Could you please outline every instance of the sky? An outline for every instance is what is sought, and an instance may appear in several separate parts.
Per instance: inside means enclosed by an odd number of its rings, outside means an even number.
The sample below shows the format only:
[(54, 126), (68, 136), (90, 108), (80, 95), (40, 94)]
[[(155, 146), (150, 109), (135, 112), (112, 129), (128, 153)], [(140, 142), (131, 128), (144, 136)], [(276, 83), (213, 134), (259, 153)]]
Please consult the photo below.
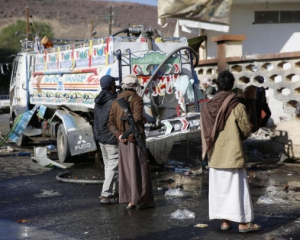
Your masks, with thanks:
[(128, 0), (124, 1), (116, 0), (111, 0), (109, 1), (122, 2), (132, 2), (137, 3), (150, 5), (155, 6), (157, 6), (157, 0)]

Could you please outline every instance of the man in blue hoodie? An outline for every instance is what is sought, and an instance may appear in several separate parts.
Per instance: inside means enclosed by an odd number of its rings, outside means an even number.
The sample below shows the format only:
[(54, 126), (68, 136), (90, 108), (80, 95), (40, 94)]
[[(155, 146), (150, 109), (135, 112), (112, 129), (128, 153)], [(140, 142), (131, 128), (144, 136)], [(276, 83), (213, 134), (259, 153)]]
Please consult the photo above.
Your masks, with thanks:
[(117, 79), (109, 75), (104, 75), (100, 80), (101, 91), (95, 100), (94, 115), (94, 136), (95, 140), (99, 142), (102, 154), (104, 165), (105, 173), (105, 177), (100, 198), (100, 202), (104, 204), (110, 203), (114, 203), (118, 202), (118, 142), (115, 136), (109, 130), (107, 126), (108, 118), (112, 102), (116, 99), (116, 87), (115, 82)]

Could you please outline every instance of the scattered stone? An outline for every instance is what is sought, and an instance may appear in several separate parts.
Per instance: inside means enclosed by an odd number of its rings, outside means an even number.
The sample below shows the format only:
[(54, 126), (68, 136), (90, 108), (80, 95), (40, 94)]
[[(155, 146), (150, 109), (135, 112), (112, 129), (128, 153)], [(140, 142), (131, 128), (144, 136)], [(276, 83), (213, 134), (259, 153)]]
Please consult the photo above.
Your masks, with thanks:
[(206, 228), (209, 226), (206, 224), (200, 223), (195, 225), (193, 226), (195, 227), (202, 228)]
[(18, 219), (18, 221), (16, 222), (21, 223), (27, 223), (31, 221), (32, 220), (22, 219)]
[(53, 190), (42, 190), (42, 193), (38, 194), (34, 194), (35, 197), (53, 197), (59, 196), (63, 195), (61, 194), (60, 193)]

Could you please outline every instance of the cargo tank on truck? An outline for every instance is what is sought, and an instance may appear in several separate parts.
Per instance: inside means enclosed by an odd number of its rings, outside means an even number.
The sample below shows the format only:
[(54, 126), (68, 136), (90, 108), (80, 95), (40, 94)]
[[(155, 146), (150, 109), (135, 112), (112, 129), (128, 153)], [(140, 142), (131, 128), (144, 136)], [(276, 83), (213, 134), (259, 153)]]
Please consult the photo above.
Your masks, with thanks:
[(116, 85), (120, 85), (124, 76), (128, 74), (136, 74), (140, 84), (143, 88), (144, 115), (148, 122), (145, 125), (146, 141), (147, 147), (157, 162), (164, 162), (175, 141), (186, 139), (192, 135), (199, 137), (199, 102), (201, 98), (194, 66), (198, 61), (197, 52), (188, 46), (188, 40), (184, 37), (180, 38), (170, 37), (154, 37), (152, 28), (145, 30), (143, 25), (126, 29), (107, 37), (81, 41), (52, 40), (52, 44), (45, 43), (45, 38), (41, 41), (37, 36), (34, 42), (26, 40), (21, 41), (21, 50), (13, 61), (10, 88), (10, 98), (11, 103), (10, 112), (11, 130), (7, 137), (20, 146), (31, 141), (35, 142), (42, 139), (56, 141), (58, 156), (61, 162), (72, 161), (86, 153), (97, 150), (97, 145), (93, 136), (94, 100), (101, 90), (99, 82), (101, 77), (106, 74), (118, 78)]

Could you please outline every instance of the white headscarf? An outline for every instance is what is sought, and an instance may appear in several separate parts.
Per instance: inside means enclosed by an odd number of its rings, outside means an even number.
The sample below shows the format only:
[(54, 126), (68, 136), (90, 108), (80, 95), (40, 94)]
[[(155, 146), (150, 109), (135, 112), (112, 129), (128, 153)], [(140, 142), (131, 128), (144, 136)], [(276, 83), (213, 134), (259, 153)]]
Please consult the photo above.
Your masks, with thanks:
[(134, 89), (140, 97), (142, 93), (142, 89), (138, 81), (138, 78), (133, 74), (128, 74), (130, 75), (126, 75), (122, 80), (121, 86), (123, 90), (128, 89)]
[(204, 77), (201, 82), (203, 84), (207, 84), (208, 86), (212, 85), (212, 80), (210, 78), (206, 77)]

